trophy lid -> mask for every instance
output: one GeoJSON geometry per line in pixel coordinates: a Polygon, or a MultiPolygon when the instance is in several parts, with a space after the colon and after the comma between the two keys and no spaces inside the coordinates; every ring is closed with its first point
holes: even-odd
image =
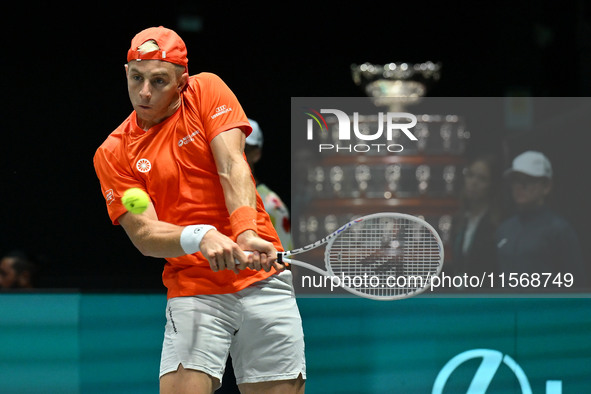
{"type": "Polygon", "coordinates": [[[390,63],[383,65],[377,65],[366,62],[360,65],[352,64],[351,68],[353,80],[355,84],[364,88],[367,95],[374,98],[377,105],[387,105],[393,108],[399,108],[403,105],[415,103],[422,97],[426,95],[427,89],[430,84],[440,79],[441,63],[428,62],[415,64],[407,63],[390,63]]]}

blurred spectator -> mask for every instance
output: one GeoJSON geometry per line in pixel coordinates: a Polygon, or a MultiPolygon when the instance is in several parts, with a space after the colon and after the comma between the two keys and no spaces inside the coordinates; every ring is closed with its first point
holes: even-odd
{"type": "Polygon", "coordinates": [[[461,204],[460,209],[454,218],[452,230],[452,246],[451,260],[445,268],[446,274],[457,276],[468,275],[476,275],[480,277],[485,273],[497,272],[496,241],[496,230],[501,220],[500,206],[501,174],[496,157],[492,154],[479,156],[471,159],[464,171],[464,182],[461,197],[461,204]]]}
{"type": "Polygon", "coordinates": [[[0,262],[0,289],[30,289],[36,287],[37,266],[33,260],[25,253],[23,251],[15,250],[3,256],[0,262]]]}
{"type": "MultiPolygon", "coordinates": [[[[504,175],[510,180],[511,194],[516,210],[515,214],[502,223],[497,232],[497,251],[501,271],[508,275],[512,273],[518,275],[525,274],[572,274],[575,288],[587,286],[586,269],[583,265],[582,255],[577,235],[569,223],[561,216],[550,209],[547,205],[547,199],[552,189],[553,170],[550,162],[544,154],[536,151],[526,151],[515,158],[510,169],[504,175]]],[[[547,290],[568,290],[564,285],[558,286],[549,283],[545,286],[534,286],[524,282],[522,286],[512,289],[517,291],[522,290],[542,291],[547,290]]]]}
{"type": "Polygon", "coordinates": [[[290,219],[289,210],[278,195],[256,177],[255,166],[262,156],[263,146],[263,135],[260,126],[255,120],[248,119],[253,129],[251,133],[246,139],[245,154],[256,182],[257,190],[263,201],[265,209],[269,215],[277,233],[285,250],[289,250],[293,248],[290,230],[290,219]]]}

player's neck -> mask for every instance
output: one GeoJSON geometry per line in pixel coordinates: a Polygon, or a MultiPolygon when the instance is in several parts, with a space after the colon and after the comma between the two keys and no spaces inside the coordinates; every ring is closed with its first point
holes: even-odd
{"type": "Polygon", "coordinates": [[[152,119],[142,119],[138,116],[136,119],[137,126],[143,130],[147,131],[154,126],[163,122],[167,119],[171,117],[179,108],[181,103],[180,97],[173,101],[166,112],[163,117],[152,119]]]}

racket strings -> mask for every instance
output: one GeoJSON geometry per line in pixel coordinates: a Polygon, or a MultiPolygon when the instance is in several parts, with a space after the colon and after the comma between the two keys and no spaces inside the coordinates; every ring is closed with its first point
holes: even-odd
{"type": "Polygon", "coordinates": [[[346,286],[364,294],[388,297],[412,293],[429,286],[432,276],[437,275],[443,252],[436,236],[424,225],[405,218],[378,218],[367,220],[344,231],[335,238],[327,250],[327,261],[334,275],[338,276],[346,286]]]}

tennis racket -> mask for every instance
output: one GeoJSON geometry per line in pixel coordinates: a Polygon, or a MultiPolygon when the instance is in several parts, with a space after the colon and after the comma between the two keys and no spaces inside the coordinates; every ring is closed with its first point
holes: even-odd
{"type": "Polygon", "coordinates": [[[441,272],[444,259],[444,251],[442,242],[437,232],[429,223],[415,216],[397,213],[375,213],[352,220],[331,234],[316,242],[298,249],[278,253],[277,261],[309,269],[319,274],[328,276],[334,281],[339,281],[338,286],[355,295],[377,300],[393,300],[406,298],[419,294],[431,286],[431,280],[441,272]],[[290,258],[326,244],[324,260],[326,270],[305,262],[290,258]]]}

